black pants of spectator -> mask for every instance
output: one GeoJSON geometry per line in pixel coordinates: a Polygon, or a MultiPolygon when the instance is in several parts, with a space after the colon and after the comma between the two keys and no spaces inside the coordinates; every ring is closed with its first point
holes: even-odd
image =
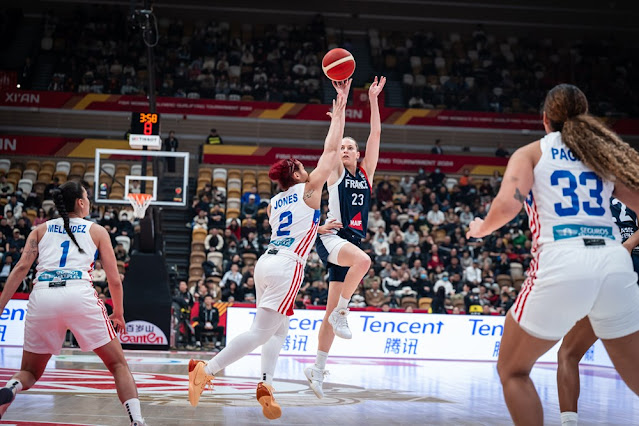
{"type": "Polygon", "coordinates": [[[194,328],[195,334],[195,338],[197,342],[201,342],[202,332],[212,332],[216,334],[217,339],[221,342],[223,341],[225,328],[222,326],[215,326],[211,329],[205,329],[203,324],[197,324],[194,328]]]}
{"type": "Polygon", "coordinates": [[[178,324],[178,328],[179,336],[182,337],[182,344],[187,345],[192,345],[193,343],[194,330],[190,323],[189,319],[181,319],[178,324]]]}
{"type": "Polygon", "coordinates": [[[166,161],[167,169],[168,172],[173,173],[175,172],[175,157],[168,157],[164,160],[166,161]]]}

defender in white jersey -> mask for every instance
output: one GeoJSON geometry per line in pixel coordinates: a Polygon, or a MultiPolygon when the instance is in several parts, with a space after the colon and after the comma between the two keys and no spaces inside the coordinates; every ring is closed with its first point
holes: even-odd
{"type": "Polygon", "coordinates": [[[36,269],[37,273],[27,307],[21,372],[15,374],[5,387],[0,389],[0,418],[4,413],[18,392],[31,388],[42,375],[52,354],[59,354],[67,331],[71,330],[83,351],[94,351],[103,361],[114,377],[118,395],[126,410],[132,425],[144,425],[135,383],[127,364],[115,330],[124,330],[122,284],[117,269],[117,264],[109,235],[103,227],[83,219],[90,213],[90,205],[85,188],[79,182],[69,181],[54,192],[54,200],[61,217],[41,224],[29,234],[25,248],[16,267],[12,270],[0,299],[0,313],[37,259],[36,269]],[[109,318],[104,305],[93,288],[91,273],[98,253],[106,272],[113,303],[113,313],[109,318]]]}
{"type": "Polygon", "coordinates": [[[255,268],[255,280],[257,292],[257,311],[250,330],[236,337],[224,349],[208,362],[192,360],[189,364],[189,400],[192,405],[196,406],[205,387],[212,382],[215,374],[261,345],[262,381],[258,384],[256,396],[263,409],[264,416],[272,420],[281,417],[281,408],[273,396],[272,380],[279,354],[289,329],[288,316],[292,315],[294,301],[304,276],[306,260],[316,236],[319,223],[322,188],[338,159],[339,146],[343,136],[345,104],[351,80],[343,84],[345,94],[339,94],[332,107],[331,123],[325,143],[324,151],[312,173],[307,172],[301,162],[294,159],[282,160],[273,165],[269,172],[269,177],[280,185],[282,192],[272,197],[267,211],[272,230],[272,235],[268,250],[259,259],[255,268]]]}
{"type": "MultiPolygon", "coordinates": [[[[543,409],[529,374],[537,359],[565,335],[578,320],[587,315],[597,337],[601,338],[616,369],[631,389],[639,395],[639,369],[635,368],[639,355],[639,289],[629,252],[621,245],[620,235],[611,215],[609,201],[613,194],[632,209],[639,209],[639,154],[588,113],[586,96],[573,85],[558,85],[550,91],[545,99],[543,121],[547,136],[516,151],[510,159],[501,187],[485,220],[474,219],[466,237],[483,237],[505,225],[519,212],[524,201],[529,215],[530,228],[534,238],[532,251],[534,258],[528,271],[528,276],[516,301],[506,318],[497,367],[504,390],[505,400],[515,424],[543,425],[543,409]]],[[[570,417],[565,424],[576,424],[576,419],[570,417]]]]}

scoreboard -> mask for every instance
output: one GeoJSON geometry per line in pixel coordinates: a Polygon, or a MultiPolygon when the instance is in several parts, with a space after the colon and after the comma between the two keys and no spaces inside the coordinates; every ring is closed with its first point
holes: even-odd
{"type": "Polygon", "coordinates": [[[136,149],[141,149],[146,146],[148,149],[157,150],[161,150],[160,125],[160,115],[156,113],[147,113],[133,112],[131,118],[131,132],[129,138],[130,147],[136,149]]]}

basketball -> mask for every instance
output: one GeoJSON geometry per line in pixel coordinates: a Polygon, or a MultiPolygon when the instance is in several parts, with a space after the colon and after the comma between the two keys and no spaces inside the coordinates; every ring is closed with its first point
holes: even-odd
{"type": "Polygon", "coordinates": [[[351,77],[355,69],[355,60],[350,52],[341,48],[335,48],[326,53],[322,61],[322,68],[326,76],[333,81],[342,81],[351,77]]]}

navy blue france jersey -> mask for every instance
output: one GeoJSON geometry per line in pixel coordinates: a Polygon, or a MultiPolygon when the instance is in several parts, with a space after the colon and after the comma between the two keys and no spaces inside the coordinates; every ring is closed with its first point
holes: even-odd
{"type": "MultiPolygon", "coordinates": [[[[611,200],[611,212],[616,223],[620,230],[623,242],[624,242],[639,229],[637,214],[619,200],[613,197],[611,200]]],[[[633,250],[633,254],[639,254],[639,248],[635,247],[633,250]]]]}
{"type": "Polygon", "coordinates": [[[328,219],[335,219],[343,224],[343,228],[340,233],[346,232],[360,239],[364,239],[366,235],[368,216],[370,209],[371,192],[372,190],[366,174],[362,168],[358,167],[356,175],[352,175],[345,167],[344,172],[339,180],[328,188],[329,196],[329,204],[328,219]]]}

